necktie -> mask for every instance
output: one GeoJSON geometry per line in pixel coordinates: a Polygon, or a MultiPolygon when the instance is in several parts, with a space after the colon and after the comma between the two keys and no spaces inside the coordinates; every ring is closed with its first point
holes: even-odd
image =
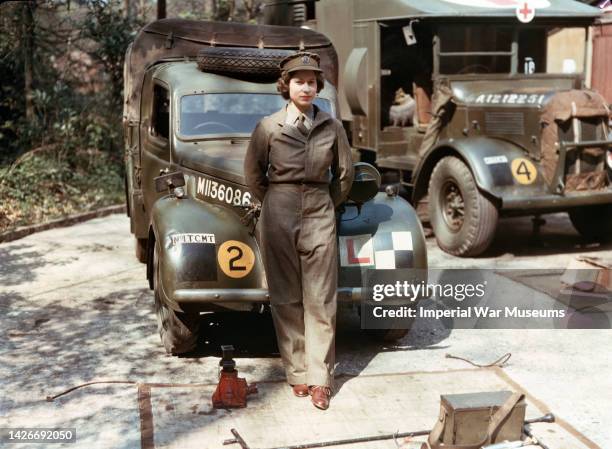
{"type": "Polygon", "coordinates": [[[300,114],[300,115],[297,122],[297,129],[305,136],[307,136],[309,132],[308,128],[306,127],[305,122],[306,118],[304,114],[300,114]]]}

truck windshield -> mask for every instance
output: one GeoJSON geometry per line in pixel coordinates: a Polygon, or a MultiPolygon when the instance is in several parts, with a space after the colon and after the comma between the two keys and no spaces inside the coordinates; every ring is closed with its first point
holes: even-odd
{"type": "Polygon", "coordinates": [[[509,73],[511,68],[511,48],[513,32],[511,27],[502,27],[488,24],[467,26],[461,25],[448,25],[439,29],[440,45],[440,73],[447,74],[493,73],[509,73]]]}
{"type": "Polygon", "coordinates": [[[439,55],[439,73],[446,74],[512,73],[513,42],[516,38],[516,72],[524,74],[545,73],[582,73],[584,69],[586,29],[582,27],[559,27],[531,26],[517,29],[511,26],[499,24],[463,25],[451,24],[438,28],[440,42],[439,55]]]}
{"type": "MultiPolygon", "coordinates": [[[[184,136],[200,136],[224,134],[250,134],[261,119],[265,116],[272,114],[282,108],[288,102],[279,94],[231,93],[212,93],[206,94],[185,95],[181,98],[180,109],[180,134],[184,136]]],[[[317,97],[314,102],[319,108],[332,115],[333,113],[330,100],[317,97]]]]}

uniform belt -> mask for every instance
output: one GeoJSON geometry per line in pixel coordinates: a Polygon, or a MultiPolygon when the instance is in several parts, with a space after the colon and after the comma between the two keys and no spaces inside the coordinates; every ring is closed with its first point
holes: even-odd
{"type": "Polygon", "coordinates": [[[280,185],[286,184],[293,185],[298,185],[317,186],[325,186],[330,185],[326,182],[318,182],[298,181],[284,181],[282,182],[272,182],[269,184],[280,185]]]}

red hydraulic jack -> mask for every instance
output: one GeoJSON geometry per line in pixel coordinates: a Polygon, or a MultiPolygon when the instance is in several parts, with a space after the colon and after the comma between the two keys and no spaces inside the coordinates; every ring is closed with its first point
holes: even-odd
{"type": "Polygon", "coordinates": [[[222,358],[219,363],[221,368],[219,382],[215,391],[212,396],[213,408],[243,408],[247,406],[247,395],[257,393],[257,387],[255,384],[247,385],[246,379],[238,377],[238,372],[235,368],[236,364],[233,359],[234,347],[231,345],[221,345],[222,354],[222,358]]]}

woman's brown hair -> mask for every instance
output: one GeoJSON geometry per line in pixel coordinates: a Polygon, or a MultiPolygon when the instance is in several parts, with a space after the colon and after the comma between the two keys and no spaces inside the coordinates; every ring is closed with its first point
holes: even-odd
{"type": "MultiPolygon", "coordinates": [[[[289,84],[292,77],[296,72],[289,73],[286,71],[282,71],[280,78],[277,81],[277,89],[285,100],[289,100],[289,84]]],[[[317,83],[317,94],[323,89],[324,85],[324,78],[322,72],[314,72],[317,83]]]]}

